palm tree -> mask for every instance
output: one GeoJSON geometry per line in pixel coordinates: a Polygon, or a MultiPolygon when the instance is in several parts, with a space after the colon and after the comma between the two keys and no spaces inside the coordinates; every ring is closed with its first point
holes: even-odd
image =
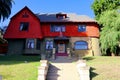
{"type": "Polygon", "coordinates": [[[3,20],[3,21],[8,18],[11,13],[11,11],[13,0],[0,0],[0,21],[3,20]]]}

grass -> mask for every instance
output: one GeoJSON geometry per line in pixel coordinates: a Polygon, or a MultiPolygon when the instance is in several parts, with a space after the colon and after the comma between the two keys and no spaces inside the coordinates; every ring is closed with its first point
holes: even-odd
{"type": "Polygon", "coordinates": [[[111,57],[105,56],[101,56],[99,57],[84,57],[85,60],[87,60],[87,66],[88,64],[91,68],[91,72],[90,70],[91,74],[90,73],[91,80],[120,80],[120,57],[111,57]]]}
{"type": "Polygon", "coordinates": [[[40,56],[30,56],[16,55],[13,56],[12,54],[11,56],[9,55],[5,56],[0,56],[0,75],[2,75],[2,79],[5,80],[37,80],[38,72],[37,74],[38,67],[40,64],[40,56]]]}
{"type": "MultiPolygon", "coordinates": [[[[0,56],[0,75],[2,75],[3,80],[37,80],[38,72],[37,73],[38,67],[40,64],[40,56],[30,56],[16,55],[12,56],[14,55],[9,55],[5,56],[0,56]]],[[[85,60],[87,60],[87,65],[88,65],[92,68],[90,69],[91,75],[90,73],[91,80],[120,80],[120,57],[110,57],[104,56],[100,56],[98,57],[84,57],[85,60]]]]}

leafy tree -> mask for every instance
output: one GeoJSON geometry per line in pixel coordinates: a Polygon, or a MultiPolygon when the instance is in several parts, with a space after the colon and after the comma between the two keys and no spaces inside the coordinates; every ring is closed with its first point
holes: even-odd
{"type": "Polygon", "coordinates": [[[96,17],[94,17],[98,20],[100,16],[102,13],[103,12],[107,10],[109,10],[120,9],[120,0],[94,0],[94,1],[91,7],[92,7],[93,10],[96,17]]]}
{"type": "Polygon", "coordinates": [[[3,21],[8,18],[11,13],[11,11],[13,0],[0,0],[0,21],[3,20],[3,21]]]}
{"type": "Polygon", "coordinates": [[[106,52],[107,49],[110,49],[111,53],[116,53],[116,49],[118,45],[119,47],[120,41],[120,12],[116,10],[110,10],[112,11],[107,11],[103,12],[101,16],[100,17],[98,22],[100,22],[98,23],[103,25],[103,26],[102,30],[100,36],[101,34],[100,40],[102,52],[106,52]]]}

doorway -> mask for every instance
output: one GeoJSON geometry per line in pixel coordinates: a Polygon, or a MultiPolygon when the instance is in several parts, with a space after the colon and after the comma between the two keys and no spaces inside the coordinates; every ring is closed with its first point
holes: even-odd
{"type": "Polygon", "coordinates": [[[65,53],[65,43],[58,43],[58,53],[65,53]]]}
{"type": "Polygon", "coordinates": [[[64,41],[60,41],[59,43],[58,41],[57,48],[57,54],[55,55],[60,56],[68,56],[68,54],[66,52],[66,45],[64,41]]]}

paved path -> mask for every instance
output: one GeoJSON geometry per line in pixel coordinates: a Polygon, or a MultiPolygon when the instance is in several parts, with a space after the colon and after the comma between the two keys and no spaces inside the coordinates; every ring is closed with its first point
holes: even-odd
{"type": "Polygon", "coordinates": [[[70,58],[63,56],[65,57],[62,56],[60,56],[55,59],[57,60],[52,60],[50,66],[49,70],[48,71],[47,80],[79,80],[79,77],[76,66],[77,64],[76,63],[76,59],[68,59],[70,58]]]}

